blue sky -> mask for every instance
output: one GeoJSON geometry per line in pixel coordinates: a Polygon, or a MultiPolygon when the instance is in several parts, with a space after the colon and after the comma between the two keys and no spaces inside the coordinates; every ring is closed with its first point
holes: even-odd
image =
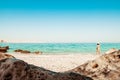
{"type": "Polygon", "coordinates": [[[118,0],[0,0],[0,39],[3,39],[10,42],[120,42],[120,1],[118,0]]]}

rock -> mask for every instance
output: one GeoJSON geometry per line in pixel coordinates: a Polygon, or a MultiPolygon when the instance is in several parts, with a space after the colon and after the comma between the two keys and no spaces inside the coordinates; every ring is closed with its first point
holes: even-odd
{"type": "Polygon", "coordinates": [[[14,52],[18,52],[26,54],[31,53],[31,52],[27,50],[23,50],[19,49],[18,50],[14,50],[14,52]]]}
{"type": "Polygon", "coordinates": [[[6,49],[9,49],[9,46],[5,46],[6,49]]]}
{"type": "Polygon", "coordinates": [[[39,51],[36,51],[32,53],[38,54],[42,54],[44,52],[39,51]]]}
{"type": "Polygon", "coordinates": [[[7,52],[8,48],[9,50],[9,46],[4,46],[6,47],[0,47],[0,52],[4,53],[7,52]]]}
{"type": "Polygon", "coordinates": [[[20,49],[16,49],[18,50],[14,50],[14,52],[19,52],[24,51],[20,49]]]}
{"type": "Polygon", "coordinates": [[[25,50],[24,50],[22,51],[20,52],[22,53],[26,53],[24,54],[30,53],[32,52],[25,50]]]}
{"type": "Polygon", "coordinates": [[[47,70],[43,68],[32,65],[29,64],[21,60],[19,60],[14,58],[10,58],[8,59],[4,59],[0,60],[0,80],[92,80],[91,78],[75,73],[71,72],[59,73],[47,70]]]}
{"type": "Polygon", "coordinates": [[[72,72],[88,76],[94,79],[95,80],[120,80],[120,50],[116,50],[116,51],[113,52],[113,50],[111,53],[107,54],[105,54],[96,59],[92,61],[88,61],[88,62],[73,69],[67,72],[72,72]]]}
{"type": "Polygon", "coordinates": [[[119,49],[112,48],[106,52],[104,53],[108,54],[116,51],[119,49]]]}
{"type": "Polygon", "coordinates": [[[5,48],[0,48],[0,52],[5,53],[7,52],[7,49],[5,48]]]}
{"type": "Polygon", "coordinates": [[[0,54],[0,60],[8,58],[15,58],[15,57],[9,54],[1,53],[0,54]]]}
{"type": "MultiPolygon", "coordinates": [[[[16,49],[18,50],[14,50],[14,52],[18,52],[26,54],[31,53],[31,52],[30,51],[26,50],[16,49]]],[[[34,54],[42,54],[44,52],[38,51],[34,51],[36,52],[32,52],[34,54]]]]}

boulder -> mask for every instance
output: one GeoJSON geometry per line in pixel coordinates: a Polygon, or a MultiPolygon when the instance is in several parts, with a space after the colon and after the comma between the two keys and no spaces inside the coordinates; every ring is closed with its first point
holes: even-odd
{"type": "Polygon", "coordinates": [[[7,49],[6,48],[2,48],[1,46],[0,51],[0,52],[5,53],[7,52],[7,49]]]}
{"type": "Polygon", "coordinates": [[[4,59],[0,60],[0,80],[92,80],[91,78],[75,73],[71,72],[59,73],[44,69],[44,68],[39,67],[32,65],[29,64],[21,60],[13,58],[7,58],[9,59],[4,59]]]}
{"type": "Polygon", "coordinates": [[[6,53],[9,48],[9,46],[4,46],[6,47],[0,47],[0,52],[5,53],[6,53]]]}
{"type": "Polygon", "coordinates": [[[94,79],[95,80],[120,80],[120,50],[115,50],[117,51],[113,51],[108,54],[105,54],[94,60],[90,61],[88,61],[88,62],[73,69],[67,72],[72,72],[88,76],[94,79]]]}
{"type": "Polygon", "coordinates": [[[5,53],[6,53],[9,48],[9,46],[4,46],[6,47],[0,47],[0,52],[5,53]]]}

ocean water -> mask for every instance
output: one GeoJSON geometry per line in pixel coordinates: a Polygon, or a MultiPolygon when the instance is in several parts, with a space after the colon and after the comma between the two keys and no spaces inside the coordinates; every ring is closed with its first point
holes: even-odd
{"type": "MultiPolygon", "coordinates": [[[[0,46],[9,46],[10,48],[8,52],[14,52],[14,50],[19,49],[28,50],[32,52],[37,51],[41,51],[45,54],[89,54],[87,53],[95,54],[96,52],[96,43],[0,43],[0,46]]],[[[101,43],[101,52],[103,53],[110,49],[111,48],[115,48],[120,49],[120,43],[101,43]]]]}

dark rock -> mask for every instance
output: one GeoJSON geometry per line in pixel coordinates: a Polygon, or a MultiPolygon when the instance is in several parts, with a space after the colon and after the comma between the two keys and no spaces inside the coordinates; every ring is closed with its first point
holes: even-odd
{"type": "Polygon", "coordinates": [[[9,50],[9,46],[4,46],[6,47],[0,47],[0,52],[4,53],[7,52],[8,48],[9,50]]]}
{"type": "Polygon", "coordinates": [[[31,52],[27,50],[17,49],[18,50],[14,50],[14,52],[18,52],[26,54],[29,53],[38,54],[42,54],[44,52],[39,51],[31,52]]]}
{"type": "Polygon", "coordinates": [[[26,53],[24,54],[30,53],[32,52],[25,50],[24,50],[22,51],[20,52],[22,53],[26,53]]]}
{"type": "Polygon", "coordinates": [[[23,50],[19,49],[18,50],[14,50],[14,52],[18,52],[26,54],[31,53],[31,52],[27,50],[23,50]]]}
{"type": "Polygon", "coordinates": [[[5,46],[6,49],[9,49],[9,46],[5,46]]]}
{"type": "Polygon", "coordinates": [[[5,48],[0,48],[0,52],[5,53],[7,52],[7,49],[5,48]]]}
{"type": "Polygon", "coordinates": [[[20,49],[16,49],[18,50],[14,50],[14,52],[19,52],[24,51],[20,49]]]}

